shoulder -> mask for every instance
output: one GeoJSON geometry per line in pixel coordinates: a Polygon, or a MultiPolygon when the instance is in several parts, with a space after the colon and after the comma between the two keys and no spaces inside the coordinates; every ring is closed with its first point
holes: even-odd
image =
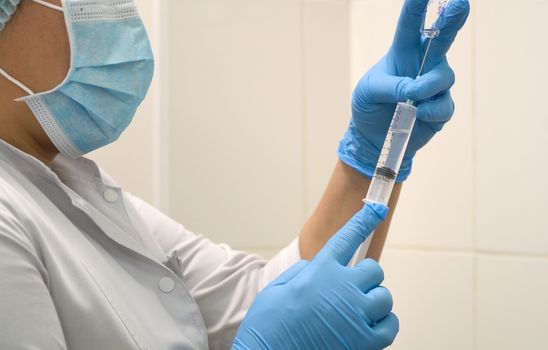
{"type": "Polygon", "coordinates": [[[32,217],[32,213],[35,209],[32,204],[28,199],[30,195],[25,188],[25,185],[18,179],[0,168],[0,239],[5,240],[7,239],[29,247],[34,246],[36,242],[31,236],[29,226],[33,222],[32,217]]]}
{"type": "Polygon", "coordinates": [[[28,207],[28,203],[25,204],[27,198],[32,197],[31,191],[32,185],[31,183],[24,174],[16,171],[15,170],[0,163],[0,206],[7,208],[23,207],[28,207]]]}
{"type": "Polygon", "coordinates": [[[0,219],[9,213],[13,215],[16,210],[15,209],[21,205],[21,192],[18,188],[19,184],[11,175],[4,171],[4,169],[0,169],[0,219]]]}

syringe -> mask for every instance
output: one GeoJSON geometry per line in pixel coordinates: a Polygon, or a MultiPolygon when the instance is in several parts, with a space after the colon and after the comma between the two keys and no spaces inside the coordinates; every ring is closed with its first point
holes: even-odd
{"type": "MultiPolygon", "coordinates": [[[[363,201],[369,203],[378,203],[387,205],[391,196],[409,140],[416,120],[417,108],[414,101],[409,100],[405,102],[398,103],[390,126],[366,197],[363,201]]],[[[422,33],[428,40],[427,45],[419,71],[417,78],[421,76],[430,50],[433,39],[439,35],[440,31],[432,26],[425,29],[423,26],[422,33]]],[[[358,262],[364,259],[370,246],[373,236],[373,232],[360,247],[349,265],[353,266],[358,262]]],[[[442,14],[447,2],[447,1],[440,0],[444,7],[438,7],[438,16],[442,14]]]]}

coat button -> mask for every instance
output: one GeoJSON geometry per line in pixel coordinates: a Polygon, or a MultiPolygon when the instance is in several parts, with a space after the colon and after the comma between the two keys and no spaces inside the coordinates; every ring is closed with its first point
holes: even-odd
{"type": "Polygon", "coordinates": [[[171,293],[175,288],[175,282],[172,278],[168,277],[164,277],[160,279],[159,284],[159,288],[162,292],[167,293],[171,293]]]}
{"type": "Polygon", "coordinates": [[[106,189],[103,194],[104,199],[108,202],[111,203],[118,201],[119,197],[118,193],[115,190],[111,189],[106,189]]]}

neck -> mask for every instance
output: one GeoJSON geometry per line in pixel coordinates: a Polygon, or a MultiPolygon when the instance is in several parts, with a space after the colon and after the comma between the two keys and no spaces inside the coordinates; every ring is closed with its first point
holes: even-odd
{"type": "MultiPolygon", "coordinates": [[[[51,142],[30,110],[24,102],[17,103],[17,102],[6,100],[0,97],[0,138],[11,145],[28,154],[36,158],[50,168],[55,157],[59,153],[55,147],[51,142]]],[[[1,86],[2,90],[5,86],[1,86]]]]}

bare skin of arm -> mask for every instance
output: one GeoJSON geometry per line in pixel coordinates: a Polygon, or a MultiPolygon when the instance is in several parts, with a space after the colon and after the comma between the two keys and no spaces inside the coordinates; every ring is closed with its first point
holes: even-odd
{"type": "MultiPolygon", "coordinates": [[[[310,260],[318,253],[327,241],[357,212],[362,208],[364,199],[372,179],[365,177],[338,160],[327,187],[317,207],[302,229],[299,242],[300,253],[303,259],[310,260]]],[[[396,184],[388,206],[390,210],[388,218],[376,229],[367,257],[379,261],[381,257],[390,224],[401,190],[401,184],[396,184]]]]}

